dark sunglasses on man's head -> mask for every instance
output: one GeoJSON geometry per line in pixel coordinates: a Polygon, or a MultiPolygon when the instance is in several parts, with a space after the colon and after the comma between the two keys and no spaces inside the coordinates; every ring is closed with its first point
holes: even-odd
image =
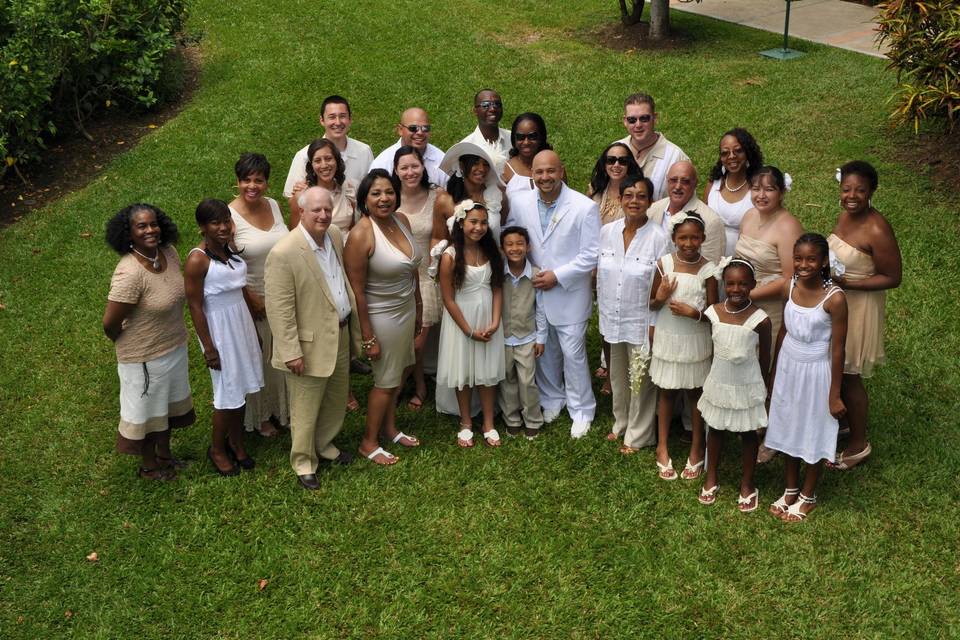
{"type": "Polygon", "coordinates": [[[635,124],[638,120],[643,123],[647,123],[651,121],[654,117],[650,114],[644,114],[639,116],[625,116],[625,121],[629,124],[635,124]]]}
{"type": "Polygon", "coordinates": [[[402,125],[401,123],[401,127],[407,130],[408,132],[413,133],[421,132],[426,133],[430,132],[432,127],[429,124],[425,125],[417,125],[413,124],[409,125],[402,125]]]}
{"type": "Polygon", "coordinates": [[[496,100],[497,101],[489,100],[479,102],[476,106],[484,110],[492,108],[502,108],[502,101],[496,100]]]}
{"type": "Polygon", "coordinates": [[[605,157],[605,164],[609,166],[613,166],[614,164],[618,164],[622,166],[629,166],[629,156],[609,156],[609,155],[605,157]]]}
{"type": "Polygon", "coordinates": [[[539,132],[521,133],[515,133],[515,137],[518,142],[528,140],[534,141],[539,139],[539,132]]]}

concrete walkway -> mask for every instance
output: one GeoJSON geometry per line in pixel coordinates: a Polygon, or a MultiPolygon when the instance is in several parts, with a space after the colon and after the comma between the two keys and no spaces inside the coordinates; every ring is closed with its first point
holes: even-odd
{"type": "MultiPolygon", "coordinates": [[[[885,51],[878,47],[874,39],[876,8],[839,0],[795,0],[791,3],[789,31],[790,40],[799,38],[854,51],[877,57],[883,57],[885,51]]],[[[682,2],[678,0],[670,0],[671,8],[780,34],[780,38],[771,38],[771,48],[782,46],[782,37],[787,2],[783,0],[703,0],[699,2],[682,2]]]]}

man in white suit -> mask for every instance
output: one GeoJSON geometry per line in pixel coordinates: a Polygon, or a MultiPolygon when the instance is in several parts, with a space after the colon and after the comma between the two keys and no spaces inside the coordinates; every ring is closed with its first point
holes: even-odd
{"type": "Polygon", "coordinates": [[[534,279],[534,287],[542,291],[542,299],[548,326],[548,335],[543,356],[538,360],[537,383],[540,389],[545,423],[557,418],[565,403],[572,421],[571,436],[579,439],[589,431],[596,407],[587,361],[585,334],[592,307],[592,273],[598,261],[600,221],[597,205],[590,199],[566,186],[563,181],[564,166],[554,151],[540,151],[533,160],[532,175],[537,189],[519,194],[511,201],[510,222],[527,229],[531,239],[531,260],[542,270],[534,279]]]}

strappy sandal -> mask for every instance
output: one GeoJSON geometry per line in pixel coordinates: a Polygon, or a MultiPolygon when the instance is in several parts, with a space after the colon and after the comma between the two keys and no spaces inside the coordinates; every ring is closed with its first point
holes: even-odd
{"type": "Polygon", "coordinates": [[[717,484],[710,488],[702,487],[699,493],[698,500],[701,504],[709,506],[714,504],[717,500],[717,496],[720,486],[717,484]]]}
{"type": "Polygon", "coordinates": [[[687,457],[685,466],[681,474],[681,477],[686,480],[694,480],[700,477],[704,466],[705,458],[693,465],[687,457]]]}
{"type": "Polygon", "coordinates": [[[486,445],[492,447],[499,447],[501,444],[501,439],[499,434],[496,429],[489,429],[491,430],[482,433],[482,435],[486,445]]]}
{"type": "Polygon", "coordinates": [[[672,459],[668,459],[667,464],[662,464],[655,460],[658,471],[659,478],[666,481],[672,481],[677,479],[678,475],[673,466],[672,459]]]}
{"type": "Polygon", "coordinates": [[[472,425],[467,425],[461,424],[461,429],[457,434],[457,444],[462,448],[472,448],[474,445],[473,439],[474,437],[474,433],[472,429],[472,425]]]}
{"type": "Polygon", "coordinates": [[[786,511],[780,516],[781,520],[792,523],[802,522],[807,517],[808,513],[801,511],[801,505],[811,505],[815,506],[817,501],[816,495],[809,497],[799,492],[798,500],[788,507],[786,511]]]}
{"type": "Polygon", "coordinates": [[[865,461],[873,451],[871,446],[868,442],[864,449],[859,453],[853,455],[847,456],[841,451],[836,454],[836,462],[828,462],[827,467],[834,470],[846,471],[851,469],[865,461]]]}
{"type": "Polygon", "coordinates": [[[786,488],[783,495],[770,505],[770,513],[778,517],[785,513],[788,509],[790,505],[787,505],[786,498],[796,496],[800,493],[800,488],[786,488]]]}
{"type": "Polygon", "coordinates": [[[398,444],[405,447],[411,448],[420,446],[420,440],[414,436],[406,434],[401,431],[397,431],[399,432],[392,439],[393,444],[398,444]],[[400,441],[404,439],[413,444],[407,444],[400,441]]]}
{"type": "Polygon", "coordinates": [[[759,493],[758,489],[756,489],[747,496],[738,496],[738,510],[742,513],[749,513],[755,511],[759,505],[759,493]]]}

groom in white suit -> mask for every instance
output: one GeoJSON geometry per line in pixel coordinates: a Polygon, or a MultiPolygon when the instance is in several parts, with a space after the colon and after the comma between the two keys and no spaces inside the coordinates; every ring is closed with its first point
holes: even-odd
{"type": "Polygon", "coordinates": [[[592,389],[586,351],[585,334],[592,307],[592,273],[598,262],[600,219],[597,205],[590,199],[566,186],[563,181],[565,168],[555,152],[547,150],[536,154],[532,166],[532,176],[537,189],[520,193],[511,199],[510,223],[525,227],[531,236],[531,260],[542,270],[533,280],[534,287],[542,291],[542,299],[548,326],[548,336],[543,356],[538,360],[537,383],[540,390],[545,422],[554,420],[566,404],[572,422],[571,436],[578,439],[588,432],[595,414],[596,402],[592,389]]]}

